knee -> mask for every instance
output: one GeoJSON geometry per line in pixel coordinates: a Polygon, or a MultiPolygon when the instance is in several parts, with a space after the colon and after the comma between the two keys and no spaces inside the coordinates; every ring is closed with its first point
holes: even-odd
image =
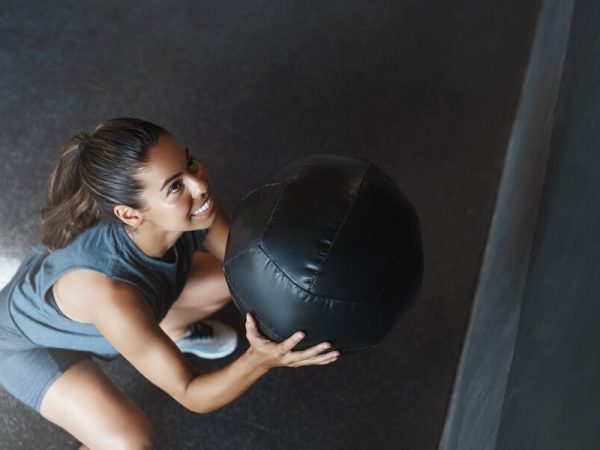
{"type": "Polygon", "coordinates": [[[122,432],[118,433],[111,438],[110,448],[117,450],[148,450],[153,448],[154,442],[154,434],[150,424],[146,421],[127,428],[122,432]]]}
{"type": "Polygon", "coordinates": [[[217,299],[217,303],[223,305],[227,303],[231,300],[231,294],[223,272],[222,270],[215,274],[214,273],[213,281],[215,288],[215,298],[217,299]]]}

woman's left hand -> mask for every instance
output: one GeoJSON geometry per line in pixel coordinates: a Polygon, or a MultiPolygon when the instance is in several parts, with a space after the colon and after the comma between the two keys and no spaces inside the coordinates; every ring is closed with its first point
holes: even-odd
{"type": "Polygon", "coordinates": [[[325,342],[301,351],[293,351],[293,349],[304,337],[304,333],[298,332],[287,339],[279,343],[273,342],[260,333],[255,320],[251,313],[246,314],[246,335],[254,353],[259,360],[262,367],[266,369],[274,367],[297,367],[311,365],[324,365],[329,364],[337,360],[340,352],[334,351],[324,353],[327,349],[331,348],[331,344],[325,342]]]}

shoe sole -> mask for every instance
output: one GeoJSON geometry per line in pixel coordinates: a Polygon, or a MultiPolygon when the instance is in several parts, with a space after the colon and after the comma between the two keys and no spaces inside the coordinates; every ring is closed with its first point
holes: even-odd
{"type": "Polygon", "coordinates": [[[233,343],[233,344],[228,347],[223,348],[221,351],[217,352],[206,353],[200,352],[196,350],[184,348],[179,347],[183,353],[192,354],[201,358],[206,359],[217,359],[222,358],[229,355],[233,353],[237,347],[237,338],[233,343]]]}

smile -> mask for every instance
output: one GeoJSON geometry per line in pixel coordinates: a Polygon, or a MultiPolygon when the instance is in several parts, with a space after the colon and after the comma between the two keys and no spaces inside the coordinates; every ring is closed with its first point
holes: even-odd
{"type": "Polygon", "coordinates": [[[211,197],[209,197],[198,209],[194,211],[191,215],[192,216],[202,215],[204,213],[212,206],[213,202],[211,197]]]}

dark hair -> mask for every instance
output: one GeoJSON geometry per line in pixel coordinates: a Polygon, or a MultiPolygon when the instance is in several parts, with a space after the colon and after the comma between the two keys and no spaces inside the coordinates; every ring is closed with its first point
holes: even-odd
{"type": "Polygon", "coordinates": [[[56,165],[51,176],[48,197],[41,211],[40,237],[42,242],[50,251],[66,246],[77,234],[101,221],[114,226],[123,224],[113,211],[116,205],[123,204],[136,209],[144,209],[146,205],[141,198],[143,187],[136,177],[149,161],[149,149],[158,142],[160,135],[169,133],[157,125],[136,118],[115,118],[104,121],[97,125],[91,134],[81,132],[71,137],[62,148],[56,165]]]}

